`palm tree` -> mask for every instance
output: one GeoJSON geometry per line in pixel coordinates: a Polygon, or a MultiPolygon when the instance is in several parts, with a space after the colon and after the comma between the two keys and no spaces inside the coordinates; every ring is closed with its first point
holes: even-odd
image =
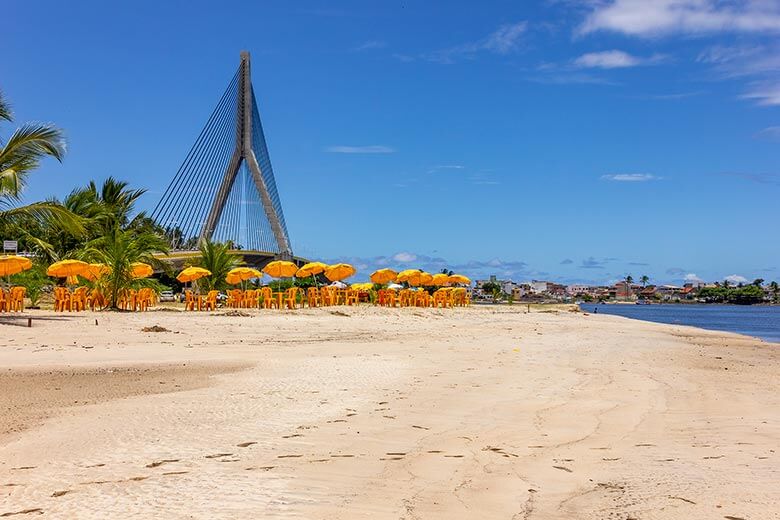
{"type": "Polygon", "coordinates": [[[753,281],[753,285],[758,286],[756,287],[761,287],[765,280],[761,278],[758,278],[753,281]]]}
{"type": "Polygon", "coordinates": [[[780,287],[779,287],[777,282],[776,281],[772,281],[769,285],[771,291],[773,296],[773,300],[777,300],[778,298],[778,294],[780,287]]]}
{"type": "MultiPolygon", "coordinates": [[[[0,220],[17,219],[21,217],[31,217],[35,219],[56,218],[73,233],[81,231],[81,223],[58,204],[51,202],[38,202],[22,206],[18,206],[29,173],[37,168],[44,157],[52,157],[61,162],[65,153],[65,144],[62,131],[50,124],[26,123],[14,131],[7,141],[0,140],[0,220]]],[[[10,106],[0,92],[0,121],[13,122],[10,106]]]]}
{"type": "Polygon", "coordinates": [[[131,265],[136,262],[143,262],[158,267],[162,265],[152,254],[167,252],[167,243],[162,235],[148,231],[124,230],[117,226],[104,235],[87,243],[81,255],[86,259],[106,264],[111,268],[111,273],[98,280],[108,300],[108,306],[113,309],[117,309],[119,300],[125,290],[152,287],[156,289],[160,286],[154,279],[133,279],[131,265]]]}
{"type": "Polygon", "coordinates": [[[225,278],[229,271],[243,263],[239,256],[230,252],[230,245],[226,243],[213,242],[209,240],[203,240],[199,246],[200,252],[199,266],[211,271],[212,275],[201,279],[203,287],[207,290],[213,290],[225,288],[227,285],[225,278]]]}
{"type": "Polygon", "coordinates": [[[642,275],[642,277],[640,279],[641,282],[643,287],[647,287],[646,286],[650,279],[647,275],[642,275]]]}

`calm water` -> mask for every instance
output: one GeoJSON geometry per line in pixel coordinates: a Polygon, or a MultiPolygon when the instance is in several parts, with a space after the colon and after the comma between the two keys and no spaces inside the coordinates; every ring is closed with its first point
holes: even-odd
{"type": "Polygon", "coordinates": [[[600,305],[593,303],[589,304],[581,304],[581,309],[592,313],[597,306],[599,314],[610,314],[654,322],[694,326],[706,329],[729,331],[758,337],[767,341],[780,342],[780,306],[694,305],[655,304],[647,305],[600,305]]]}

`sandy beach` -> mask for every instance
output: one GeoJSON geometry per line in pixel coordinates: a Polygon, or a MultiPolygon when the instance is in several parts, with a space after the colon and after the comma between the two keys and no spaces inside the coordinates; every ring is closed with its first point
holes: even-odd
{"type": "Polygon", "coordinates": [[[30,310],[34,327],[4,317],[0,342],[0,517],[101,518],[328,518],[664,519],[695,518],[757,519],[780,518],[780,392],[780,349],[776,345],[732,334],[565,311],[525,313],[525,306],[475,307],[455,310],[350,308],[201,314],[168,311],[63,315],[30,310]],[[154,324],[168,331],[143,332],[154,324]]]}

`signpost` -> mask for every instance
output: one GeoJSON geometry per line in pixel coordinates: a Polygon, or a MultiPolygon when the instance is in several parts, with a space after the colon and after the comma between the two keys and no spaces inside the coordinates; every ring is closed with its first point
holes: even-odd
{"type": "Polygon", "coordinates": [[[18,251],[18,242],[14,240],[4,240],[3,243],[3,251],[4,253],[12,251],[15,255],[18,251]]]}

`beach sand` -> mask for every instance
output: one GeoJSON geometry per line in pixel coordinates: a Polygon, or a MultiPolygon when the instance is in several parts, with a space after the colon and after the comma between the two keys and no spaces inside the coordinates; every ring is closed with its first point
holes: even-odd
{"type": "Polygon", "coordinates": [[[524,305],[445,310],[419,309],[331,308],[289,312],[253,311],[244,316],[166,312],[60,315],[35,310],[32,329],[22,320],[0,324],[0,518],[203,518],[544,519],[780,518],[780,347],[733,334],[562,311],[525,313],[524,305]],[[168,332],[142,332],[153,324],[168,332]]]}

